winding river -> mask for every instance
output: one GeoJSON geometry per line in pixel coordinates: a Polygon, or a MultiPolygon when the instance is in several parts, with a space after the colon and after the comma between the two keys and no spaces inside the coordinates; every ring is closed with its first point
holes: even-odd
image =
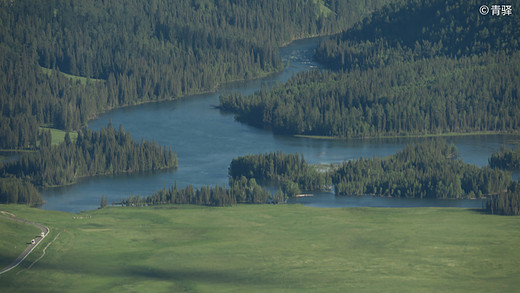
{"type": "MultiPolygon", "coordinates": [[[[303,153],[308,163],[336,163],[361,157],[384,156],[390,155],[400,150],[407,144],[421,139],[415,138],[352,140],[326,140],[276,135],[267,131],[236,122],[231,114],[224,114],[214,107],[222,93],[237,91],[248,95],[263,87],[268,87],[280,82],[286,82],[293,74],[319,66],[312,58],[312,52],[319,42],[319,38],[296,41],[279,50],[282,58],[289,61],[289,66],[281,72],[262,79],[227,84],[215,93],[191,96],[180,100],[148,104],[118,109],[107,113],[89,123],[89,129],[101,129],[111,119],[116,128],[121,124],[138,142],[143,138],[156,141],[161,145],[171,146],[178,157],[178,168],[174,170],[82,178],[74,185],[42,190],[44,201],[43,209],[76,212],[98,208],[102,194],[106,196],[109,202],[115,202],[130,195],[148,195],[164,187],[168,187],[176,181],[179,188],[191,184],[195,186],[208,185],[226,185],[228,180],[227,170],[230,162],[235,157],[252,153],[261,153],[278,150],[288,153],[303,153]]],[[[445,206],[474,208],[480,208],[483,202],[479,200],[412,200],[365,197],[336,197],[331,193],[318,193],[311,197],[300,198],[290,201],[318,207],[370,206],[383,207],[445,206]]],[[[502,145],[511,143],[516,137],[505,135],[478,135],[474,136],[447,137],[446,140],[455,144],[458,148],[460,156],[464,161],[479,166],[486,165],[490,155],[502,145]]]]}

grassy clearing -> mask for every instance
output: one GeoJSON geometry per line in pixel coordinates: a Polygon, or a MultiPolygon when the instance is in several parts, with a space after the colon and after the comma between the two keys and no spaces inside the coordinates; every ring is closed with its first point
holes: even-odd
{"type": "Polygon", "coordinates": [[[337,170],[339,165],[337,164],[329,164],[322,163],[318,164],[310,164],[309,166],[315,170],[316,171],[322,173],[324,173],[332,171],[337,170]]]}
{"type": "Polygon", "coordinates": [[[32,221],[43,223],[51,228],[51,234],[19,268],[0,277],[0,292],[50,291],[81,292],[178,292],[361,292],[515,292],[520,284],[520,252],[517,248],[520,240],[520,217],[508,217],[485,215],[472,210],[441,208],[376,209],[372,208],[323,209],[291,205],[272,206],[264,205],[241,205],[236,207],[218,208],[178,206],[139,208],[112,208],[75,214],[39,210],[16,206],[0,206],[1,210],[7,210],[32,221]],[[65,231],[47,250],[47,255],[32,268],[16,275],[40,255],[43,248],[59,231],[65,231]]]}
{"type": "MultiPolygon", "coordinates": [[[[74,75],[69,74],[61,72],[59,73],[62,74],[62,75],[76,82],[80,82],[81,85],[86,85],[88,80],[90,80],[90,82],[104,82],[104,80],[102,79],[87,78],[85,77],[74,75]]],[[[50,75],[52,74],[52,70],[44,67],[40,67],[44,74],[50,75]]]]}
{"type": "MultiPolygon", "coordinates": [[[[55,146],[56,145],[58,145],[64,141],[65,136],[67,132],[65,131],[50,127],[49,125],[39,126],[40,131],[45,130],[50,130],[51,134],[51,144],[55,146]]],[[[34,152],[34,150],[28,150],[6,149],[0,149],[0,152],[13,153],[25,153],[34,152]]],[[[73,131],[72,130],[69,134],[72,142],[75,142],[77,138],[78,134],[77,132],[73,131]]],[[[8,157],[0,153],[0,161],[4,160],[8,157]]],[[[39,147],[40,142],[38,140],[37,144],[37,147],[39,147]]]]}
{"type": "Polygon", "coordinates": [[[314,3],[318,5],[319,9],[319,13],[326,17],[329,16],[330,13],[335,13],[327,7],[324,0],[313,0],[314,3]]]}
{"type": "MultiPolygon", "coordinates": [[[[51,132],[51,144],[53,145],[57,145],[63,142],[66,134],[68,132],[54,128],[41,126],[43,127],[40,127],[40,130],[50,130],[51,132]]],[[[71,131],[73,132],[69,132],[70,137],[72,142],[74,142],[77,138],[77,132],[71,131]]]]}

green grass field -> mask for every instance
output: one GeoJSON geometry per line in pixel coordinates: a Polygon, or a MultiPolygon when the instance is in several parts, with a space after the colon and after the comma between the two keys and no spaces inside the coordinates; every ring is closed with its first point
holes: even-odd
{"type": "MultiPolygon", "coordinates": [[[[59,73],[68,78],[76,82],[78,82],[82,85],[86,85],[88,80],[90,80],[90,82],[104,82],[104,80],[100,79],[91,78],[89,79],[85,77],[81,76],[73,75],[62,72],[59,73]]],[[[50,75],[52,74],[52,70],[44,67],[40,67],[44,74],[50,75]]]]}
{"type": "MultiPolygon", "coordinates": [[[[64,141],[65,137],[65,136],[67,132],[65,131],[50,127],[42,127],[44,126],[40,127],[40,130],[50,130],[51,134],[51,144],[53,145],[57,145],[64,141]]],[[[72,142],[75,142],[77,138],[78,133],[74,131],[70,131],[69,134],[72,142]]]]}
{"type": "Polygon", "coordinates": [[[313,0],[314,3],[318,5],[319,9],[319,13],[326,17],[329,16],[330,13],[334,13],[333,11],[328,8],[325,4],[325,1],[321,0],[313,0]]]}
{"type": "MultiPolygon", "coordinates": [[[[295,205],[242,205],[225,208],[214,208],[187,206],[171,206],[140,208],[111,208],[75,214],[41,210],[11,205],[0,205],[0,209],[15,213],[20,217],[47,225],[51,230],[50,234],[28,259],[13,271],[0,276],[0,292],[172,292],[186,291],[191,292],[518,292],[520,277],[520,217],[490,216],[471,210],[451,208],[408,208],[404,209],[370,208],[319,209],[295,205]],[[29,270],[25,269],[42,254],[42,249],[61,231],[61,235],[47,250],[46,255],[29,270]]],[[[3,222],[2,233],[12,233],[17,227],[8,227],[3,222]]],[[[25,235],[12,241],[25,241],[25,235]]],[[[2,245],[14,245],[3,241],[2,245]]]]}

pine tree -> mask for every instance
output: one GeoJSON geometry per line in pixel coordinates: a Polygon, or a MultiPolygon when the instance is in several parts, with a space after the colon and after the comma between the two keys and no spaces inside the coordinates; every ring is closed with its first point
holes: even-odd
{"type": "Polygon", "coordinates": [[[100,204],[100,208],[102,209],[106,207],[107,207],[107,198],[103,195],[102,195],[100,204]]]}

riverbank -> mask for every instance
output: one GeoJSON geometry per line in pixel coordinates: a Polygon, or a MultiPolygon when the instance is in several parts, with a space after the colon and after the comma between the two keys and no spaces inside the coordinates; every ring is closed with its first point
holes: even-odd
{"type": "MultiPolygon", "coordinates": [[[[97,119],[102,115],[115,110],[131,107],[149,104],[167,102],[175,101],[189,98],[195,96],[216,93],[230,84],[238,82],[245,82],[264,79],[273,76],[282,72],[290,65],[287,60],[282,67],[269,71],[256,72],[254,76],[249,76],[242,78],[229,79],[216,83],[214,87],[208,90],[194,90],[188,93],[174,97],[164,98],[142,101],[134,102],[113,107],[109,106],[94,114],[88,117],[88,122],[97,119]]],[[[334,35],[339,32],[331,34],[317,35],[294,37],[289,41],[281,44],[279,49],[287,48],[293,43],[297,41],[302,41],[306,40],[319,39],[334,35]]],[[[76,80],[80,81],[85,86],[87,78],[80,76],[76,76],[64,73],[64,76],[76,81],[76,80]]],[[[42,67],[41,68],[46,74],[50,74],[52,70],[42,67]]],[[[90,79],[91,81],[100,82],[106,82],[106,80],[96,79],[90,79]]],[[[81,126],[85,128],[85,125],[81,126]]]]}
{"type": "Polygon", "coordinates": [[[0,205],[0,209],[15,213],[20,217],[47,225],[52,231],[63,231],[59,239],[48,248],[44,257],[29,270],[25,270],[41,253],[41,247],[16,269],[2,276],[0,291],[11,292],[55,292],[59,283],[60,291],[149,291],[156,292],[184,290],[202,292],[347,292],[416,292],[420,291],[467,292],[515,291],[520,284],[517,277],[520,273],[520,253],[516,248],[520,236],[517,232],[520,218],[487,215],[471,209],[433,208],[390,209],[372,208],[322,209],[310,208],[299,205],[241,205],[224,208],[214,208],[191,206],[169,206],[138,208],[110,208],[74,214],[28,208],[23,206],[0,205]]]}
{"type": "Polygon", "coordinates": [[[397,135],[382,135],[378,136],[356,137],[347,137],[331,136],[309,135],[294,135],[294,137],[305,138],[317,139],[328,140],[337,140],[356,139],[360,140],[377,139],[402,138],[417,138],[444,137],[465,136],[488,135],[510,135],[517,136],[520,140],[520,132],[489,131],[474,131],[470,132],[460,132],[438,133],[415,134],[397,135]]]}

